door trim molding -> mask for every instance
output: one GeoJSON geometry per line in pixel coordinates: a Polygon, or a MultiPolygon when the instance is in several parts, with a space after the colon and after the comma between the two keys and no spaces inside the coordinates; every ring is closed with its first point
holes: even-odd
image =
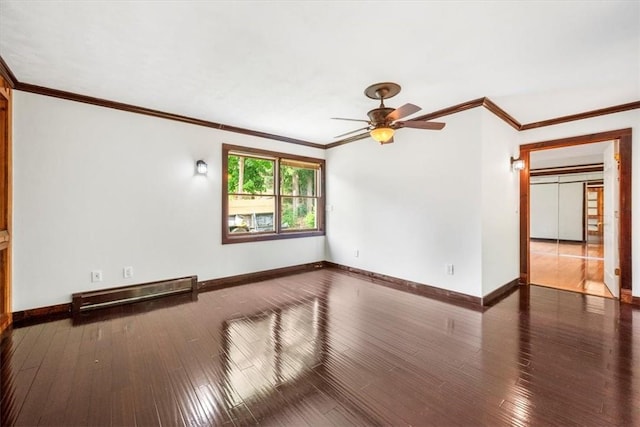
{"type": "Polygon", "coordinates": [[[632,193],[631,182],[632,160],[631,156],[632,142],[632,128],[616,130],[545,141],[531,143],[520,145],[520,157],[525,163],[525,168],[520,171],[520,283],[529,285],[530,268],[529,253],[530,228],[529,221],[530,196],[529,192],[530,176],[530,152],[614,140],[619,140],[620,168],[619,172],[620,184],[620,208],[619,219],[620,265],[621,273],[620,277],[621,289],[631,291],[632,287],[632,236],[631,221],[632,213],[631,209],[632,193]]]}
{"type": "Polygon", "coordinates": [[[0,119],[3,123],[0,123],[0,150],[3,154],[2,163],[0,170],[0,197],[4,198],[1,204],[3,210],[0,214],[4,216],[3,222],[6,227],[0,231],[1,237],[0,250],[4,251],[0,256],[0,278],[4,283],[0,287],[1,310],[0,311],[0,333],[12,324],[12,237],[12,152],[12,93],[11,84],[0,75],[0,97],[3,101],[4,107],[0,119]]]}

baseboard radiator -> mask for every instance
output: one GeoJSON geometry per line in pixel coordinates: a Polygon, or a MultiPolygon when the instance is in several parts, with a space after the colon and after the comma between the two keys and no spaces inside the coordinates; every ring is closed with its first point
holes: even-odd
{"type": "Polygon", "coordinates": [[[86,292],[74,293],[72,296],[72,314],[76,315],[81,312],[91,310],[136,302],[144,300],[183,293],[191,293],[193,300],[197,300],[198,290],[198,285],[197,276],[190,276],[181,278],[167,280],[119,287],[86,292]]]}

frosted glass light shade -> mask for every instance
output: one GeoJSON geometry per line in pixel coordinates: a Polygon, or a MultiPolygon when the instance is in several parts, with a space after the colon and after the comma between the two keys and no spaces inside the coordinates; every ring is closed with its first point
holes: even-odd
{"type": "Polygon", "coordinates": [[[382,143],[386,142],[393,137],[394,133],[394,129],[387,127],[378,127],[380,128],[375,128],[370,131],[370,136],[378,142],[382,143]]]}
{"type": "Polygon", "coordinates": [[[516,159],[512,157],[511,160],[512,169],[515,171],[519,171],[524,169],[525,167],[525,163],[523,159],[516,159]]]}
{"type": "Polygon", "coordinates": [[[196,163],[196,170],[197,174],[204,175],[206,175],[208,171],[208,165],[202,160],[198,160],[196,163]]]}

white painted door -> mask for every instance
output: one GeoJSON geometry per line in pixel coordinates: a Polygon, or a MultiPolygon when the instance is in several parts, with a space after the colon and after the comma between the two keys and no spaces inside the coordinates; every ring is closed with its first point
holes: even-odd
{"type": "Polygon", "coordinates": [[[619,235],[618,231],[619,227],[619,192],[618,161],[616,160],[617,142],[612,141],[604,152],[604,187],[603,191],[604,195],[603,220],[604,254],[604,283],[615,297],[619,299],[619,275],[615,273],[619,266],[619,235]]]}

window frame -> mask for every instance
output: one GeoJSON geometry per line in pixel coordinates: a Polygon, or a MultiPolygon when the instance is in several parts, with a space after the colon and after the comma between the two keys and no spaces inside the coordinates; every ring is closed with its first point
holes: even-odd
{"type": "Polygon", "coordinates": [[[228,144],[222,144],[222,166],[221,170],[222,178],[222,215],[221,220],[222,244],[227,244],[262,241],[321,236],[325,235],[325,180],[326,168],[324,159],[315,158],[228,144]],[[274,195],[275,199],[274,214],[274,231],[250,233],[230,233],[229,228],[229,198],[228,183],[229,179],[228,172],[228,158],[230,153],[243,154],[260,158],[274,159],[274,195]],[[316,220],[317,228],[310,230],[293,229],[293,230],[282,229],[281,218],[281,201],[283,197],[293,197],[281,194],[280,166],[281,160],[317,164],[319,167],[319,175],[316,185],[317,197],[316,220]]]}

